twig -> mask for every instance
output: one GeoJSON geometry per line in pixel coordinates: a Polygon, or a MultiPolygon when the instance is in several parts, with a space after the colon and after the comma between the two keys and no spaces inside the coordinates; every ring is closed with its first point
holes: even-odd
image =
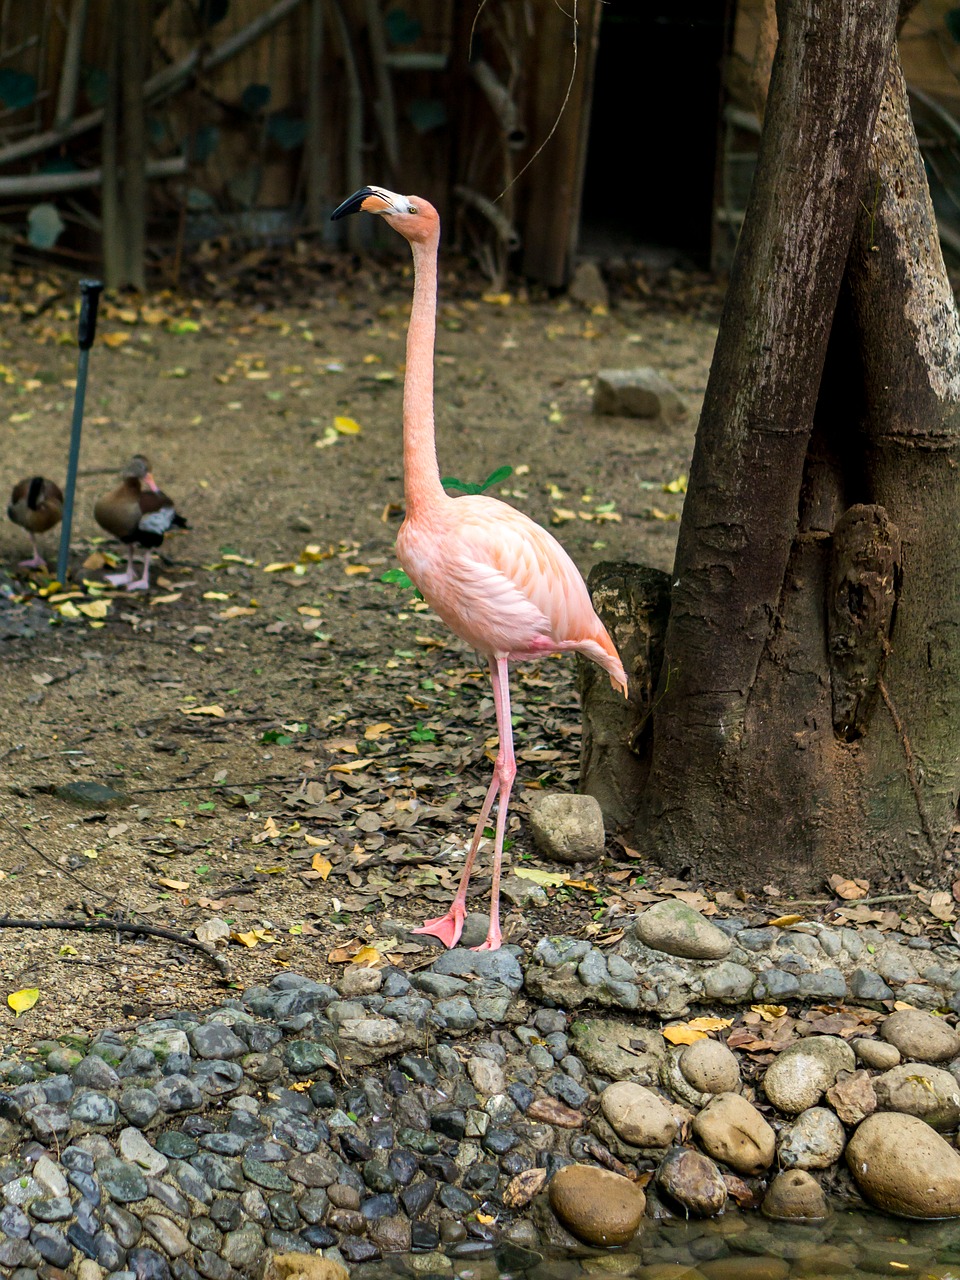
{"type": "Polygon", "coordinates": [[[464,203],[477,210],[491,223],[504,246],[511,252],[517,249],[521,242],[519,234],[507,216],[487,197],[461,184],[454,186],[454,192],[464,203]]]}
{"type": "Polygon", "coordinates": [[[173,930],[143,924],[105,919],[81,920],[68,918],[59,920],[9,917],[0,917],[0,928],[16,928],[38,930],[52,929],[85,932],[93,930],[101,930],[132,933],[169,940],[201,952],[216,966],[225,981],[232,981],[233,973],[229,960],[215,951],[211,945],[173,930]]]}
{"type": "Polygon", "coordinates": [[[780,899],[779,901],[791,906],[827,906],[838,908],[843,904],[856,905],[873,905],[878,903],[909,899],[915,897],[913,892],[880,895],[854,899],[780,899]]]}

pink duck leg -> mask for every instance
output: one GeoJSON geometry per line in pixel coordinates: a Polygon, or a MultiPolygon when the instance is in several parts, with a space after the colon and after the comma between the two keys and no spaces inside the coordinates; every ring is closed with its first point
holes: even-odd
{"type": "Polygon", "coordinates": [[[47,566],[45,561],[40,552],[35,536],[31,535],[31,541],[33,553],[33,557],[18,562],[19,567],[28,569],[33,568],[46,570],[47,566]]]}
{"type": "Polygon", "coordinates": [[[133,579],[132,558],[131,559],[131,579],[126,584],[126,591],[148,590],[150,585],[149,576],[149,572],[151,555],[150,548],[145,550],[142,574],[139,579],[133,579]]]}
{"type": "Polygon", "coordinates": [[[125,586],[132,581],[134,577],[133,556],[132,548],[128,547],[127,558],[127,566],[125,572],[117,574],[106,574],[106,579],[112,586],[125,586]]]}
{"type": "Polygon", "coordinates": [[[466,893],[475,858],[494,799],[499,795],[499,802],[496,827],[489,930],[485,942],[473,950],[498,950],[502,941],[499,920],[499,895],[502,855],[509,799],[516,774],[510,706],[508,662],[506,658],[496,658],[490,664],[499,740],[493,778],[484,800],[458,888],[450,909],[444,916],[429,920],[412,932],[435,936],[448,947],[454,947],[461,936],[466,910],[466,893]]]}

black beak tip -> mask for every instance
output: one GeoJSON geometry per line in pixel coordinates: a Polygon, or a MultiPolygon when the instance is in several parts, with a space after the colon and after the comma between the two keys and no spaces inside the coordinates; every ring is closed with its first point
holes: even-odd
{"type": "Polygon", "coordinates": [[[373,193],[370,187],[363,187],[341,203],[331,214],[331,221],[337,220],[359,211],[364,200],[373,193]]]}

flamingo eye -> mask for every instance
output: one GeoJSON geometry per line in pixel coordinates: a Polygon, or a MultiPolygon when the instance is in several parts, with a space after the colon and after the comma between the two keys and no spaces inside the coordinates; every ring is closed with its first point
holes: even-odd
{"type": "Polygon", "coordinates": [[[407,209],[407,213],[413,215],[417,214],[418,211],[416,207],[412,205],[408,205],[407,209]]]}

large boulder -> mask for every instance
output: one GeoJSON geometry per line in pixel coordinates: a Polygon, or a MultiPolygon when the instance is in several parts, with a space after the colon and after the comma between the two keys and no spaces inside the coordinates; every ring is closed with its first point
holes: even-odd
{"type": "Polygon", "coordinates": [[[620,1138],[633,1146],[641,1148],[666,1148],[675,1140],[678,1126],[663,1100],[651,1090],[636,1083],[622,1081],[609,1085],[600,1096],[601,1107],[605,1118],[620,1138]]]}
{"type": "Polygon", "coordinates": [[[941,1068],[918,1063],[904,1063],[872,1079],[879,1111],[900,1112],[917,1117],[938,1130],[954,1129],[960,1119],[960,1085],[950,1072],[941,1068]]]}
{"type": "Polygon", "coordinates": [[[935,1218],[960,1217],[960,1154],[919,1117],[897,1113],[875,1113],[860,1124],[847,1144],[846,1161],[857,1186],[866,1199],[884,1211],[909,1218],[935,1218]]]}
{"type": "Polygon", "coordinates": [[[833,1085],[841,1071],[854,1071],[856,1064],[854,1052],[843,1039],[831,1036],[810,1036],[792,1044],[782,1051],[768,1069],[764,1078],[763,1087],[768,1099],[782,1113],[797,1115],[818,1103],[825,1090],[833,1085]]]}
{"type": "Polygon", "coordinates": [[[882,1039],[896,1048],[904,1058],[932,1063],[948,1061],[960,1055],[960,1033],[941,1018],[923,1010],[910,1008],[896,1011],[886,1019],[880,1029],[882,1039]]]}
{"type": "Polygon", "coordinates": [[[635,1234],[645,1211],[645,1196],[641,1188],[629,1179],[613,1172],[592,1166],[575,1164],[562,1167],[552,1176],[548,1189],[549,1203],[560,1222],[572,1235],[588,1244],[604,1247],[628,1244],[635,1234]]]}
{"type": "Polygon", "coordinates": [[[716,1096],[697,1115],[693,1122],[693,1131],[708,1154],[741,1174],[757,1175],[772,1164],[776,1147],[776,1137],[772,1128],[756,1108],[747,1100],[737,1093],[724,1093],[716,1096]]]}

